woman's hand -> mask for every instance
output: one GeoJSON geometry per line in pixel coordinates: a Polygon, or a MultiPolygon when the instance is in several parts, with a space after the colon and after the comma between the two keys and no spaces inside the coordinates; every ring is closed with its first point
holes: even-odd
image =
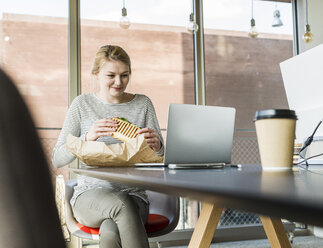
{"type": "Polygon", "coordinates": [[[86,135],[85,138],[86,141],[96,141],[99,137],[104,136],[111,136],[113,132],[115,132],[118,126],[116,121],[109,118],[106,118],[95,121],[94,123],[86,135]]]}
{"type": "Polygon", "coordinates": [[[139,134],[143,134],[146,141],[149,147],[156,152],[160,150],[161,146],[161,142],[160,141],[159,136],[156,131],[152,130],[154,129],[146,128],[142,128],[144,129],[140,129],[137,133],[139,134]]]}

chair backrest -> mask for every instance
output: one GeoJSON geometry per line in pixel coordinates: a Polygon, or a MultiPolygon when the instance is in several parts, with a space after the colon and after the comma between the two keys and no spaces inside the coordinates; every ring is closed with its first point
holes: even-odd
{"type": "Polygon", "coordinates": [[[152,214],[158,214],[166,217],[169,221],[169,223],[167,227],[159,231],[152,232],[148,233],[149,238],[150,237],[155,237],[167,234],[175,229],[178,223],[180,214],[180,202],[178,197],[173,196],[153,191],[150,191],[146,190],[150,204],[149,209],[149,213],[152,214]]]}
{"type": "Polygon", "coordinates": [[[0,194],[1,198],[0,203],[0,237],[1,247],[20,248],[64,248],[65,244],[61,230],[59,219],[55,203],[54,193],[47,163],[35,127],[28,110],[22,98],[10,79],[0,70],[0,194]]]}
{"type": "MultiPolygon", "coordinates": [[[[179,198],[177,197],[164,194],[152,191],[146,191],[150,202],[149,213],[162,215],[168,218],[169,222],[168,226],[163,229],[159,231],[147,233],[148,237],[155,237],[163,235],[168,233],[172,231],[176,228],[179,218],[180,208],[179,198]]],[[[74,191],[74,187],[77,183],[77,179],[66,180],[65,198],[66,208],[66,223],[68,228],[72,234],[78,237],[88,239],[98,239],[98,236],[87,233],[80,230],[75,219],[74,219],[70,204],[69,202],[72,196],[74,191]]]]}

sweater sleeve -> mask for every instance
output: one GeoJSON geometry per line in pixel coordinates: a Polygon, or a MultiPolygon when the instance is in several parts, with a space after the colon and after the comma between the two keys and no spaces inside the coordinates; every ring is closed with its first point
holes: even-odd
{"type": "Polygon", "coordinates": [[[147,96],[146,105],[146,127],[150,128],[154,130],[158,133],[160,141],[161,141],[161,146],[160,150],[155,153],[159,156],[163,156],[164,154],[164,143],[160,128],[156,114],[155,109],[151,100],[147,96]]]}
{"type": "Polygon", "coordinates": [[[75,99],[74,100],[68,110],[64,121],[63,126],[55,146],[52,153],[52,161],[53,165],[57,168],[64,166],[72,162],[75,158],[75,157],[71,152],[66,149],[66,139],[69,133],[77,137],[79,137],[80,136],[81,128],[80,129],[81,123],[81,119],[79,103],[79,97],[75,99]]]}

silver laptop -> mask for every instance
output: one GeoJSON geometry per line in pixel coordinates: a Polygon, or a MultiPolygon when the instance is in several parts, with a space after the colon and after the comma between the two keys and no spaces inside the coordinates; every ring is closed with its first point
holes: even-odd
{"type": "MultiPolygon", "coordinates": [[[[235,109],[227,107],[207,106],[184,104],[170,104],[168,115],[167,134],[164,159],[164,165],[174,169],[187,168],[207,168],[211,167],[220,168],[227,164],[230,164],[231,160],[232,145],[235,119],[235,109]]],[[[135,166],[162,166],[163,164],[153,163],[155,164],[135,164],[135,166]]]]}

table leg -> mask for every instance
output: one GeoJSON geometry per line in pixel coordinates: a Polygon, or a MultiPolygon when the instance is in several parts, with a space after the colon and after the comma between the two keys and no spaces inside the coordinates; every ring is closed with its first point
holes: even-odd
{"type": "Polygon", "coordinates": [[[283,225],[281,221],[281,219],[268,217],[266,216],[260,216],[264,229],[268,239],[271,246],[271,248],[290,248],[291,246],[287,236],[283,225]]]}
{"type": "Polygon", "coordinates": [[[215,231],[221,216],[223,208],[216,207],[214,204],[204,202],[203,205],[201,213],[199,217],[192,236],[189,244],[188,248],[209,248],[215,231]]]}

